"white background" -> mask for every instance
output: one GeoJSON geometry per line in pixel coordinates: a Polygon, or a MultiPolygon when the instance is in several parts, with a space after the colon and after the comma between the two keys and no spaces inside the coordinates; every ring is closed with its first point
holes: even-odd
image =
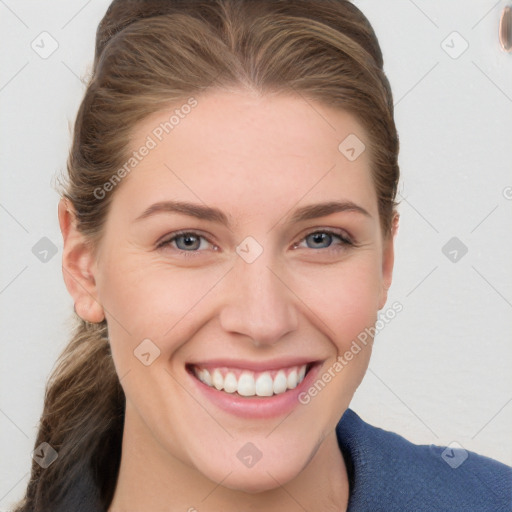
{"type": "MultiPolygon", "coordinates": [[[[512,465],[512,282],[511,261],[512,245],[511,214],[512,158],[512,55],[501,51],[498,40],[499,16],[507,2],[491,0],[385,0],[361,0],[356,3],[372,22],[382,47],[396,106],[395,114],[401,142],[401,221],[394,278],[388,305],[398,300],[405,309],[378,335],[370,370],[350,406],[368,422],[399,433],[414,443],[447,445],[454,440],[464,447],[512,465]],[[441,252],[444,245],[455,236],[468,248],[468,253],[454,263],[441,252]],[[470,47],[456,59],[452,57],[463,49],[464,39],[470,47]]],[[[0,508],[6,509],[23,494],[28,478],[36,430],[42,407],[45,382],[59,353],[67,343],[72,302],[66,291],[61,274],[61,239],[57,218],[58,196],[51,183],[65,167],[72,126],[84,89],[83,80],[92,62],[96,27],[110,2],[103,0],[55,0],[51,2],[0,0],[0,30],[2,46],[0,69],[0,227],[2,235],[0,277],[1,344],[0,371],[0,508]],[[58,42],[58,49],[45,60],[30,47],[44,30],[58,42]],[[40,238],[49,237],[59,252],[44,264],[31,251],[40,238]]]]}

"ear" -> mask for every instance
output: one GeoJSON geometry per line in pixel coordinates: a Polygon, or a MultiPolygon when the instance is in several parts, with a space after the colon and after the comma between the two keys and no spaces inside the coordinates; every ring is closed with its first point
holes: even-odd
{"type": "Polygon", "coordinates": [[[58,210],[59,222],[64,244],[62,266],[64,280],[67,288],[75,303],[75,311],[83,320],[93,323],[100,323],[105,317],[103,309],[97,298],[97,292],[94,274],[94,257],[92,247],[88,244],[84,235],[76,229],[76,214],[71,202],[66,198],[62,198],[59,203],[58,210]]]}
{"type": "Polygon", "coordinates": [[[385,306],[388,295],[388,291],[391,285],[394,263],[394,245],[399,225],[399,214],[395,211],[392,221],[391,232],[385,239],[383,243],[382,274],[382,287],[381,296],[378,309],[380,310],[385,306]]]}

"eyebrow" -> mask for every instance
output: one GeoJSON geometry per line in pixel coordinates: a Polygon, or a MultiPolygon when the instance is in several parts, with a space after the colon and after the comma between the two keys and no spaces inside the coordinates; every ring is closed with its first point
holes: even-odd
{"type": "MultiPolygon", "coordinates": [[[[216,208],[189,202],[175,201],[161,201],[150,206],[134,220],[138,221],[160,213],[178,213],[194,217],[199,219],[218,223],[229,227],[230,223],[225,213],[216,208]]],[[[295,211],[290,221],[292,223],[296,223],[341,212],[355,212],[371,218],[370,213],[362,207],[351,201],[331,201],[317,204],[308,205],[300,208],[295,211]]]]}

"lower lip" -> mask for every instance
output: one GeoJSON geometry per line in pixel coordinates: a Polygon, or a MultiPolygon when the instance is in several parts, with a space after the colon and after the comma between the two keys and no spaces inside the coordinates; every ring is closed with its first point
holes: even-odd
{"type": "Polygon", "coordinates": [[[295,388],[280,394],[269,397],[243,397],[235,393],[231,394],[206,385],[189,372],[187,373],[199,390],[208,400],[221,409],[231,414],[245,418],[273,418],[288,414],[296,407],[301,404],[299,400],[299,395],[307,390],[314,381],[319,372],[321,364],[316,362],[310,369],[301,383],[295,388]]]}

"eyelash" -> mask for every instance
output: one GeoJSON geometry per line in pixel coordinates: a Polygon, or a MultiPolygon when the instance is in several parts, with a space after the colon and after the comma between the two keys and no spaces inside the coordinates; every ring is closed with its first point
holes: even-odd
{"type": "MultiPolygon", "coordinates": [[[[330,229],[318,229],[307,233],[299,242],[293,244],[294,249],[297,245],[306,240],[307,237],[314,234],[327,234],[337,238],[342,242],[336,245],[331,245],[325,248],[316,249],[325,252],[338,252],[344,250],[348,247],[355,247],[356,243],[351,240],[344,232],[330,229]]],[[[163,240],[157,244],[157,249],[162,249],[168,246],[178,238],[184,235],[192,235],[205,240],[212,245],[214,245],[208,238],[196,231],[181,230],[171,234],[172,236],[163,240]]],[[[197,250],[187,251],[173,246],[172,249],[181,253],[186,257],[195,257],[203,251],[197,250]]],[[[315,250],[313,247],[309,249],[315,250]]]]}

